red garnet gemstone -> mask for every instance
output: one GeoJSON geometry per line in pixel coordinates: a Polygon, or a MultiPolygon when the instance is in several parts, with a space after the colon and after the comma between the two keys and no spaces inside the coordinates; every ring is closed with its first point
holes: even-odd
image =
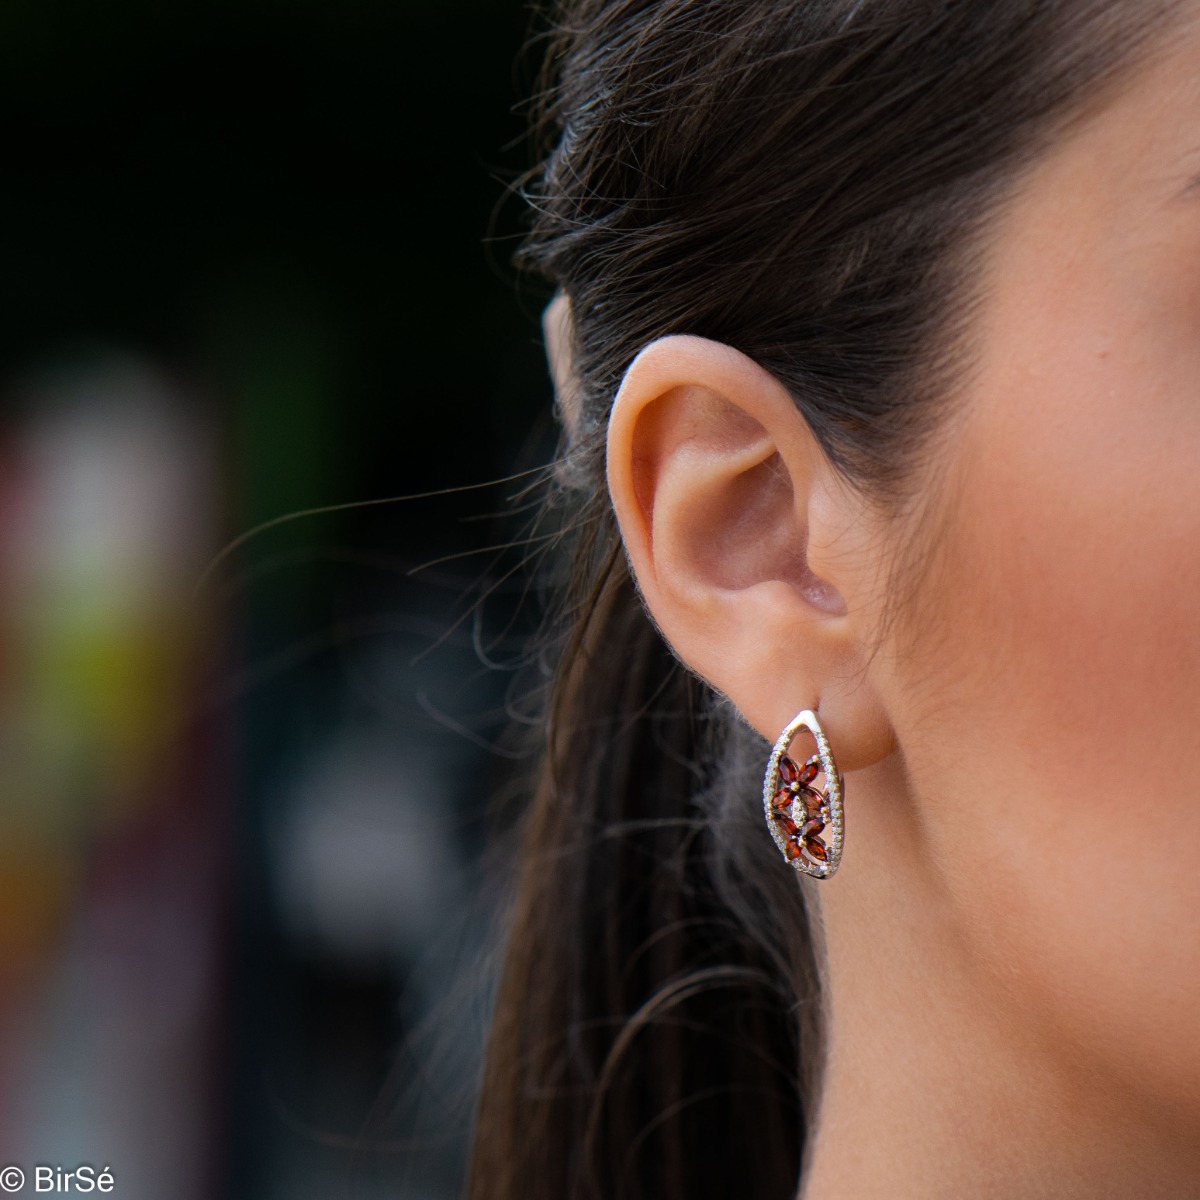
{"type": "Polygon", "coordinates": [[[794,798],[793,793],[786,788],[781,788],[775,794],[772,801],[773,807],[778,810],[785,811],[790,811],[794,798]]]}
{"type": "Polygon", "coordinates": [[[793,838],[788,841],[785,848],[785,853],[788,860],[794,860],[800,857],[801,851],[801,846],[798,839],[793,838]]]}
{"type": "Polygon", "coordinates": [[[804,849],[815,859],[821,862],[828,862],[828,852],[826,846],[819,839],[813,838],[804,841],[804,849]]]}
{"type": "Polygon", "coordinates": [[[815,817],[820,811],[825,801],[825,798],[822,793],[815,789],[806,787],[802,790],[801,797],[804,807],[809,814],[815,817]]]}
{"type": "Polygon", "coordinates": [[[825,825],[824,821],[818,818],[811,818],[804,823],[801,832],[801,836],[806,839],[817,836],[824,829],[825,825]]]}
{"type": "Polygon", "coordinates": [[[820,761],[819,756],[814,756],[807,761],[804,766],[799,772],[798,781],[801,785],[808,785],[814,780],[822,768],[820,761]]]}
{"type": "Polygon", "coordinates": [[[773,818],[784,831],[787,836],[793,836],[798,832],[798,827],[789,815],[781,812],[777,812],[773,814],[773,818]]]}
{"type": "Polygon", "coordinates": [[[780,758],[779,767],[780,777],[785,784],[790,784],[798,781],[801,773],[800,769],[794,761],[786,755],[780,758]]]}

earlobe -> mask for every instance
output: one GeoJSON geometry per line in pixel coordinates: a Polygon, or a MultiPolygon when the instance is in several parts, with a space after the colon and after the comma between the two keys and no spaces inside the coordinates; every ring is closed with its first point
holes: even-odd
{"type": "MultiPolygon", "coordinates": [[[[862,556],[864,530],[851,527],[863,508],[841,483],[785,387],[760,365],[732,348],[697,336],[671,335],[648,345],[630,365],[614,403],[606,441],[608,487],[633,571],[656,624],[683,660],[735,705],[769,741],[800,708],[821,706],[822,719],[842,727],[855,709],[877,725],[880,707],[865,692],[866,611],[855,607],[877,560],[862,556]]],[[[848,770],[861,758],[840,738],[848,770]]],[[[878,749],[881,737],[864,729],[866,741],[878,749]]]]}

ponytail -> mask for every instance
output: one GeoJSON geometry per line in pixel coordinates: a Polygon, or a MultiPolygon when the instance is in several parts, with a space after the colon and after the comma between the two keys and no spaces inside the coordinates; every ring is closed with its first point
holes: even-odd
{"type": "Polygon", "coordinates": [[[793,1200],[805,1126],[799,1049],[815,1064],[815,975],[804,905],[795,880],[758,822],[756,769],[730,743],[741,741],[757,756],[761,741],[675,658],[647,616],[635,588],[610,514],[600,514],[576,550],[574,613],[549,697],[541,768],[523,828],[520,874],[487,1054],[467,1195],[472,1200],[695,1200],[695,1196],[793,1200]]]}

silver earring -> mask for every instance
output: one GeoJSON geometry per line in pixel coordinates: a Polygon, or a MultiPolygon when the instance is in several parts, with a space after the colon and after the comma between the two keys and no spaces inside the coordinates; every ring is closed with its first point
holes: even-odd
{"type": "Polygon", "coordinates": [[[804,709],[787,725],[774,745],[765,774],[763,796],[766,818],[772,836],[787,861],[798,870],[816,878],[827,879],[836,871],[841,859],[844,839],[843,783],[827,739],[814,712],[804,709]],[[791,742],[801,730],[807,731],[815,741],[816,752],[800,765],[788,753],[791,742]],[[824,786],[817,785],[817,776],[823,776],[824,786]],[[819,835],[827,831],[827,844],[819,835]]]}

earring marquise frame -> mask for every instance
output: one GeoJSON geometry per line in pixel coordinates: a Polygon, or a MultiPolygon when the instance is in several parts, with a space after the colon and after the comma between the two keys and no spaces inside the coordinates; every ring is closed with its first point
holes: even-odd
{"type": "Polygon", "coordinates": [[[835,873],[841,861],[844,839],[843,782],[825,734],[815,713],[804,709],[782,731],[771,752],[764,780],[763,800],[768,827],[785,860],[798,871],[818,879],[827,879],[835,873]],[[825,780],[824,790],[801,788],[796,792],[788,813],[789,822],[782,822],[774,799],[781,788],[781,762],[793,740],[802,730],[811,734],[816,746],[816,756],[825,780]],[[821,861],[808,852],[805,841],[797,835],[789,835],[785,826],[790,823],[792,829],[803,828],[809,817],[803,802],[803,793],[810,790],[823,796],[820,810],[828,840],[826,861],[821,861]]]}

